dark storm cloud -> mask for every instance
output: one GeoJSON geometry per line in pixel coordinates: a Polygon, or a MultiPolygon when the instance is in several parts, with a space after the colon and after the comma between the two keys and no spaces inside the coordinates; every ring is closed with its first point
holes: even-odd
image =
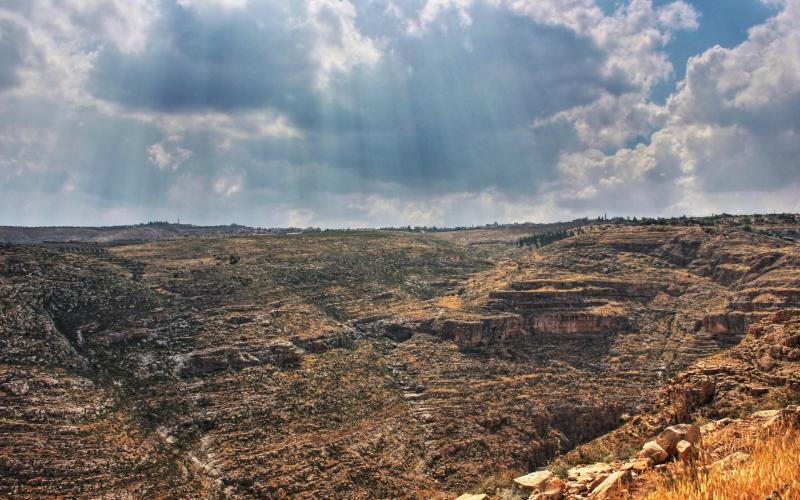
{"type": "Polygon", "coordinates": [[[231,111],[269,107],[290,111],[295,115],[303,115],[302,107],[315,99],[311,91],[315,69],[308,57],[310,47],[306,29],[291,27],[279,4],[264,3],[250,10],[206,11],[166,4],[142,53],[124,54],[113,45],[106,45],[100,54],[92,75],[92,91],[99,97],[134,108],[165,112],[204,110],[231,111]]]}
{"type": "MultiPolygon", "coordinates": [[[[378,68],[362,68],[338,77],[321,93],[310,92],[309,64],[262,57],[257,50],[246,49],[229,62],[219,55],[220,45],[208,41],[209,34],[217,31],[218,18],[206,21],[213,24],[190,30],[194,36],[128,59],[115,54],[116,64],[101,58],[100,67],[125,77],[130,82],[122,102],[130,106],[160,106],[161,111],[177,110],[187,106],[219,108],[271,106],[288,115],[306,134],[303,145],[260,139],[245,145],[255,162],[326,163],[339,170],[352,172],[365,181],[390,181],[422,191],[450,191],[498,186],[529,193],[539,181],[551,177],[558,153],[576,142],[569,126],[560,122],[533,133],[531,121],[573,106],[588,103],[603,92],[618,93],[630,88],[621,77],[605,78],[600,75],[605,56],[590,40],[564,28],[537,25],[524,18],[483,5],[474,9],[481,22],[464,28],[455,16],[444,16],[441,26],[420,37],[403,36],[392,40],[391,49],[384,52],[378,68]],[[165,77],[159,66],[192,67],[192,71],[170,69],[165,77]],[[180,56],[179,63],[154,62],[180,56]],[[150,68],[132,72],[140,62],[150,68]],[[211,84],[215,90],[201,93],[190,89],[208,89],[211,84]],[[214,69],[221,64],[226,68],[217,74],[214,69]],[[161,83],[141,83],[151,78],[161,83]]],[[[220,42],[227,54],[237,46],[264,46],[252,40],[260,31],[250,34],[246,25],[256,22],[250,14],[239,13],[226,20],[224,33],[237,32],[236,37],[220,42]]],[[[271,34],[287,48],[291,34],[271,34]]],[[[180,21],[194,25],[202,18],[180,21]]],[[[284,52],[304,57],[288,47],[284,52]]]]}
{"type": "MultiPolygon", "coordinates": [[[[341,88],[340,93],[350,96],[350,108],[359,120],[355,133],[359,143],[343,149],[336,164],[356,166],[367,174],[380,175],[398,182],[434,183],[441,190],[441,181],[455,189],[472,188],[485,184],[513,186],[537,176],[547,176],[548,144],[538,144],[529,129],[533,121],[573,106],[587,103],[605,90],[618,91],[624,84],[602,78],[600,74],[604,56],[591,42],[563,28],[538,26],[525,19],[488,7],[476,7],[473,15],[481,20],[463,29],[454,15],[443,20],[443,26],[420,38],[407,38],[398,43],[383,64],[388,71],[373,72],[352,79],[352,89],[341,88]]],[[[554,138],[557,143],[567,143],[570,138],[566,137],[554,138]]]]}
{"type": "Polygon", "coordinates": [[[420,37],[408,37],[399,31],[399,24],[386,16],[374,16],[383,22],[370,28],[391,35],[390,50],[385,50],[377,68],[360,68],[334,78],[325,90],[314,90],[314,65],[309,56],[312,40],[307,28],[292,28],[287,19],[275,16],[279,9],[238,10],[210,15],[173,6],[163,14],[147,47],[141,54],[125,55],[110,46],[102,51],[92,76],[94,94],[132,108],[169,112],[192,110],[231,111],[270,108],[285,114],[307,134],[304,148],[262,140],[247,146],[258,161],[321,162],[355,174],[366,181],[388,181],[422,190],[449,191],[497,186],[529,193],[539,181],[551,177],[558,152],[575,141],[567,128],[558,126],[559,133],[534,135],[530,129],[531,121],[592,100],[605,91],[616,95],[631,88],[622,76],[601,77],[605,54],[590,40],[561,27],[535,25],[528,19],[481,4],[472,10],[479,22],[463,27],[455,14],[444,15],[439,25],[420,37]]]}
{"type": "Polygon", "coordinates": [[[16,86],[20,82],[17,73],[24,60],[26,48],[28,44],[28,34],[26,29],[13,22],[6,20],[0,20],[0,91],[16,86]]]}

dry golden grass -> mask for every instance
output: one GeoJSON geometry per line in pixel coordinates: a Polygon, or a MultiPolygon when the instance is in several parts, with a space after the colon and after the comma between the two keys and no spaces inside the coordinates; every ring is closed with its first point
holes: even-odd
{"type": "Polygon", "coordinates": [[[435,300],[434,303],[436,306],[441,307],[447,309],[458,309],[462,307],[462,300],[460,296],[448,295],[435,300]]]}
{"type": "MultiPolygon", "coordinates": [[[[752,456],[752,460],[727,470],[712,466],[703,470],[698,466],[671,480],[664,479],[659,486],[645,497],[649,500],[688,500],[693,499],[711,500],[780,498],[784,500],[800,498],[800,433],[795,429],[788,429],[762,436],[755,435],[742,438],[738,445],[752,456]],[[770,496],[776,491],[778,496],[770,496]]],[[[702,456],[699,465],[704,461],[702,456]]]]}

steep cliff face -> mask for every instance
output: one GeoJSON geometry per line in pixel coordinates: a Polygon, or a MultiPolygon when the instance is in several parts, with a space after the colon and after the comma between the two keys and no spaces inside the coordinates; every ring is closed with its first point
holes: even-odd
{"type": "Polygon", "coordinates": [[[548,334],[598,334],[619,332],[627,329],[629,325],[626,317],[615,315],[607,315],[583,312],[553,312],[541,314],[532,315],[527,318],[528,329],[533,334],[541,333],[548,334]]]}
{"type": "Polygon", "coordinates": [[[609,334],[625,330],[629,325],[626,317],[617,315],[562,311],[564,312],[548,312],[536,314],[491,316],[472,321],[447,319],[442,323],[440,334],[443,339],[452,340],[461,346],[476,346],[512,342],[511,341],[537,343],[553,341],[552,337],[541,337],[548,334],[561,335],[596,335],[609,334]]]}
{"type": "Polygon", "coordinates": [[[800,307],[800,288],[788,288],[762,285],[755,288],[744,289],[737,293],[735,299],[731,302],[731,307],[741,311],[752,312],[775,310],[786,308],[800,307]]]}
{"type": "Polygon", "coordinates": [[[468,321],[446,320],[441,331],[442,338],[451,339],[462,345],[486,345],[514,340],[539,343],[552,341],[548,335],[602,335],[618,333],[632,328],[629,320],[618,304],[631,303],[645,303],[667,287],[661,284],[641,284],[608,279],[560,280],[541,280],[512,281],[507,288],[490,292],[485,307],[490,314],[479,320],[468,321]],[[608,304],[616,304],[611,309],[608,304]]]}
{"type": "MultiPolygon", "coordinates": [[[[622,427],[575,449],[553,466],[579,462],[582,456],[616,456],[623,450],[637,449],[652,438],[659,448],[647,443],[644,450],[627,462],[618,460],[609,464],[601,464],[608,470],[633,470],[632,481],[623,488],[634,498],[666,480],[672,481],[690,471],[680,463],[702,459],[705,464],[731,456],[747,456],[748,447],[737,442],[742,435],[755,432],[760,442],[785,430],[787,426],[798,428],[800,411],[795,404],[800,393],[800,333],[800,309],[786,309],[752,318],[745,337],[740,344],[720,354],[701,360],[672,379],[660,390],[651,410],[638,416],[622,427]],[[685,456],[673,451],[660,457],[653,451],[676,441],[667,439],[672,429],[687,429],[690,422],[702,423],[703,440],[693,442],[694,454],[685,456]],[[731,431],[722,444],[712,435],[724,427],[731,431]],[[669,463],[657,466],[660,472],[651,471],[653,467],[665,461],[669,463]]],[[[570,499],[591,497],[592,488],[564,490],[565,496],[570,499]]],[[[782,484],[774,483],[771,488],[783,488],[782,484]]]]}
{"type": "Polygon", "coordinates": [[[800,344],[797,340],[800,333],[800,309],[786,309],[760,316],[747,327],[747,334],[737,346],[719,356],[703,360],[683,372],[665,387],[661,403],[668,418],[673,421],[686,421],[696,412],[718,418],[755,410],[760,406],[771,402],[778,405],[789,402],[800,395],[800,344]]]}
{"type": "Polygon", "coordinates": [[[507,341],[527,335],[527,331],[523,328],[522,319],[516,315],[486,317],[476,321],[447,320],[442,323],[441,334],[442,338],[455,341],[459,345],[467,346],[486,345],[498,342],[507,341]]]}
{"type": "Polygon", "coordinates": [[[715,314],[710,314],[703,317],[702,324],[702,328],[707,332],[716,336],[728,336],[741,335],[745,334],[748,320],[747,315],[741,312],[735,311],[735,312],[715,314]]]}

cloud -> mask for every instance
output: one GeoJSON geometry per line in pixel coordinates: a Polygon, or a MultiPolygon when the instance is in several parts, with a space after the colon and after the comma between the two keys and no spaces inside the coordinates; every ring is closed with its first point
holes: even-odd
{"type": "Polygon", "coordinates": [[[334,73],[347,73],[357,66],[373,67],[380,60],[380,51],[374,41],[359,32],[355,24],[357,13],[355,6],[347,0],[307,0],[307,22],[313,33],[313,44],[312,57],[318,67],[316,79],[316,86],[323,89],[328,85],[334,73]]]}
{"type": "Polygon", "coordinates": [[[670,30],[683,29],[697,29],[699,26],[698,14],[696,10],[684,1],[676,1],[657,10],[657,17],[660,24],[670,30]]]}
{"type": "Polygon", "coordinates": [[[151,163],[160,169],[167,169],[176,170],[192,156],[192,152],[176,144],[181,139],[177,137],[170,137],[164,141],[153,144],[147,149],[148,157],[151,163]]]}
{"type": "Polygon", "coordinates": [[[770,1],[776,16],[751,29],[744,44],[706,47],[688,61],[686,76],[666,103],[652,101],[657,88],[675,80],[672,46],[684,31],[709,29],[689,1],[628,0],[604,11],[592,0],[418,0],[379,2],[368,0],[124,0],[8,0],[0,9],[0,211],[8,221],[50,223],[48,210],[20,210],[22,201],[78,207],[70,214],[81,222],[99,209],[122,217],[167,218],[178,212],[201,222],[319,225],[465,224],[506,220],[568,218],[603,212],[660,214],[722,209],[749,206],[769,206],[771,192],[776,206],[794,206],[788,186],[797,186],[799,88],[798,0],[770,1]]]}
{"type": "Polygon", "coordinates": [[[177,0],[178,5],[187,8],[220,8],[224,10],[235,9],[244,9],[248,4],[248,0],[177,0]]]}
{"type": "Polygon", "coordinates": [[[322,105],[317,90],[324,89],[336,75],[345,75],[359,67],[373,67],[380,60],[380,51],[374,41],[360,33],[355,24],[357,12],[354,6],[347,0],[307,0],[301,3],[266,1],[251,5],[246,2],[183,2],[163,9],[145,49],[137,54],[126,54],[114,47],[105,47],[99,54],[91,75],[91,91],[98,98],[120,104],[126,108],[165,112],[207,111],[228,112],[258,109],[272,109],[301,119],[322,105]],[[208,3],[228,8],[208,9],[208,3]]]}
{"type": "Polygon", "coordinates": [[[647,137],[665,125],[667,113],[663,106],[659,106],[649,102],[638,93],[627,93],[619,96],[606,94],[586,105],[574,107],[556,114],[548,119],[534,122],[534,127],[541,128],[554,121],[561,121],[571,124],[580,140],[587,146],[602,150],[615,150],[628,144],[632,138],[647,137]]]}
{"type": "Polygon", "coordinates": [[[244,181],[242,175],[230,169],[226,169],[226,171],[222,172],[212,183],[214,193],[226,197],[234,196],[242,191],[244,181]]]}
{"type": "Polygon", "coordinates": [[[772,198],[772,206],[796,207],[795,195],[786,186],[800,187],[800,171],[795,160],[800,156],[800,116],[796,112],[800,105],[800,11],[797,2],[788,2],[784,10],[764,24],[751,29],[747,40],[738,46],[728,49],[716,46],[689,60],[685,81],[666,104],[664,126],[654,133],[649,143],[621,149],[609,155],[590,149],[580,153],[563,155],[558,166],[563,174],[560,203],[570,207],[597,205],[614,206],[618,209],[649,208],[655,212],[664,211],[675,213],[696,206],[710,206],[697,201],[708,195],[717,201],[713,207],[719,211],[732,208],[719,193],[730,193],[740,198],[750,192],[753,200],[765,198],[758,193],[775,192],[784,198],[772,198]],[[572,196],[576,191],[588,193],[584,198],[572,196]]]}
{"type": "Polygon", "coordinates": [[[219,152],[230,150],[234,142],[239,141],[270,138],[291,139],[301,139],[303,135],[302,131],[296,128],[286,116],[266,110],[264,111],[246,111],[234,113],[208,112],[192,112],[163,114],[147,113],[136,113],[131,115],[142,121],[152,123],[165,133],[168,138],[179,137],[183,134],[203,135],[213,140],[219,152]]]}
{"type": "Polygon", "coordinates": [[[0,92],[6,89],[16,86],[19,82],[18,72],[24,61],[29,41],[27,31],[21,26],[11,21],[0,19],[0,92]]]}
{"type": "Polygon", "coordinates": [[[420,11],[416,20],[406,19],[408,33],[415,35],[421,35],[436,21],[439,16],[448,11],[457,11],[461,27],[466,27],[473,23],[469,10],[475,0],[427,0],[420,11]]]}
{"type": "Polygon", "coordinates": [[[285,8],[276,6],[279,15],[256,17],[242,9],[215,12],[171,6],[163,11],[154,35],[141,53],[125,55],[114,47],[106,47],[99,53],[91,73],[91,92],[98,98],[122,105],[124,108],[168,113],[194,111],[210,111],[231,112],[255,108],[292,108],[295,95],[307,95],[314,68],[303,54],[305,49],[293,38],[291,29],[285,23],[289,14],[285,8]]]}

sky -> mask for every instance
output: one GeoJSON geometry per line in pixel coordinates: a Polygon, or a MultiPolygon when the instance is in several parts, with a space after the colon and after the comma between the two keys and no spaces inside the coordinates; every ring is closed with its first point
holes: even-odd
{"type": "Polygon", "coordinates": [[[350,227],[417,225],[455,226],[503,222],[545,222],[595,216],[661,216],[800,211],[800,0],[24,0],[0,0],[0,225],[112,225],[157,220],[261,226],[350,227]]]}

